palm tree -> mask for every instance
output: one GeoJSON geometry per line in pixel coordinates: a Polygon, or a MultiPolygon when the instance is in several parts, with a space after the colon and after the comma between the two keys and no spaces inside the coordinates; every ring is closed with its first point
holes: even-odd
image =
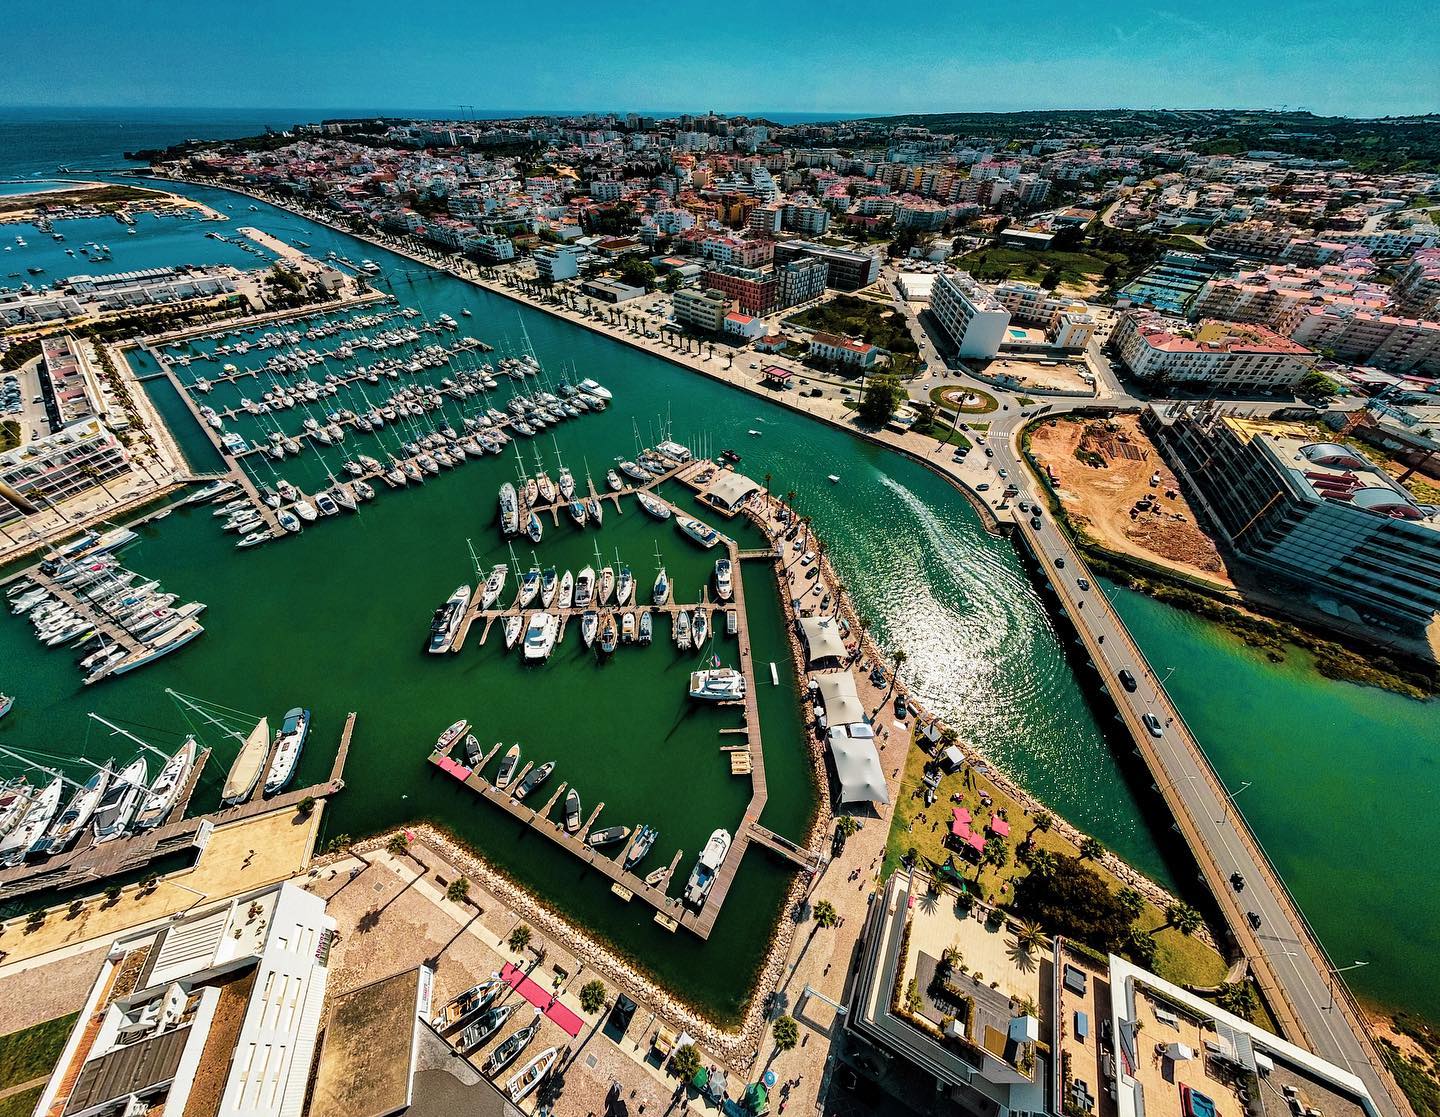
{"type": "Polygon", "coordinates": [[[1048,811],[1040,810],[1032,817],[1032,825],[1027,840],[1037,832],[1048,833],[1052,828],[1055,819],[1048,811]]]}
{"type": "Polygon", "coordinates": [[[532,940],[533,933],[527,924],[521,923],[514,928],[508,938],[507,944],[514,953],[522,953],[532,940]]]}
{"type": "Polygon", "coordinates": [[[907,660],[908,655],[903,648],[897,648],[892,653],[892,657],[895,666],[892,672],[890,686],[887,692],[886,700],[888,701],[893,693],[895,686],[898,681],[900,669],[907,660]]]}
{"type": "Polygon", "coordinates": [[[1202,918],[1199,912],[1192,907],[1183,903],[1177,903],[1167,907],[1165,911],[1166,921],[1166,926],[1178,930],[1182,935],[1189,936],[1195,933],[1202,924],[1202,918]]]}
{"type": "Polygon", "coordinates": [[[788,1014],[777,1018],[772,1026],[772,1032],[777,1050],[788,1051],[795,1047],[799,1038],[798,1026],[795,1020],[788,1014]]]}
{"type": "Polygon", "coordinates": [[[1144,912],[1145,900],[1141,893],[1132,887],[1127,886],[1120,889],[1117,893],[1117,900],[1132,921],[1140,916],[1144,912]]]}
{"type": "Polygon", "coordinates": [[[1082,859],[1098,860],[1104,853],[1104,846],[1095,837],[1085,837],[1080,846],[1080,855],[1082,859]]]}
{"type": "Polygon", "coordinates": [[[834,927],[838,922],[838,914],[834,906],[830,901],[822,899],[816,903],[813,915],[815,925],[812,929],[812,936],[818,929],[834,927]]]}
{"type": "Polygon", "coordinates": [[[446,891],[446,899],[452,903],[459,904],[464,903],[468,900],[469,886],[468,880],[462,876],[450,882],[446,891]]]}
{"type": "Polygon", "coordinates": [[[1017,947],[1028,956],[1046,944],[1047,940],[1045,934],[1038,924],[1030,921],[1025,921],[1020,924],[1015,933],[1017,947]]]}

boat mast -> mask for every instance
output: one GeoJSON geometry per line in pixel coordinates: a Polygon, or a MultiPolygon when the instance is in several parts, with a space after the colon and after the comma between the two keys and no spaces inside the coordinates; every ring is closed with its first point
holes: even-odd
{"type": "MultiPolygon", "coordinates": [[[[204,709],[188,696],[179,693],[167,687],[165,693],[180,704],[196,713],[208,723],[219,728],[226,735],[243,744],[246,740],[246,736],[227,726],[204,709]]],[[[248,719],[252,716],[239,711],[230,711],[241,715],[248,719]]],[[[257,725],[260,719],[255,717],[257,725]]]]}
{"type": "Polygon", "coordinates": [[[124,729],[115,725],[97,713],[89,712],[89,717],[128,739],[137,744],[142,748],[168,762],[171,757],[124,729]]]}
{"type": "Polygon", "coordinates": [[[481,581],[481,565],[473,547],[473,543],[469,537],[466,538],[467,546],[472,564],[472,568],[477,581],[481,581]]]}

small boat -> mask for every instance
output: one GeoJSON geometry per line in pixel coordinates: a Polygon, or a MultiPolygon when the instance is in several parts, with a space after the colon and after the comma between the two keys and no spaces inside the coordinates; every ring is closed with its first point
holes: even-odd
{"type": "Polygon", "coordinates": [[[518,743],[514,743],[506,752],[503,757],[495,779],[495,785],[497,789],[504,790],[513,779],[518,768],[521,755],[521,749],[518,743]]]}
{"type": "Polygon", "coordinates": [[[554,567],[549,567],[544,570],[542,574],[540,597],[543,607],[548,609],[553,603],[559,588],[558,573],[554,567]]]}
{"type": "Polygon", "coordinates": [[[613,491],[618,491],[623,488],[623,483],[619,475],[614,469],[610,469],[606,475],[606,482],[608,487],[613,491]]]}
{"type": "Polygon", "coordinates": [[[600,649],[603,654],[611,654],[617,646],[618,628],[613,614],[607,613],[602,621],[600,631],[600,649]]]}
{"type": "Polygon", "coordinates": [[[443,654],[451,651],[471,600],[471,587],[466,583],[455,590],[444,605],[437,609],[433,616],[429,634],[428,649],[429,654],[443,654]]]}
{"type": "Polygon", "coordinates": [[[540,1028],[543,1016],[539,1008],[535,1008],[533,1021],[509,1037],[494,1050],[482,1066],[482,1073],[488,1076],[493,1076],[507,1067],[524,1049],[537,1033],[540,1028]]]}
{"type": "Polygon", "coordinates": [[[697,650],[701,649],[707,639],[709,631],[708,611],[703,608],[696,608],[692,615],[691,634],[692,646],[697,650]]]}
{"type": "Polygon", "coordinates": [[[566,792],[564,826],[568,833],[576,833],[580,828],[582,820],[581,815],[581,800],[578,791],[572,787],[566,792]]]}
{"type": "Polygon", "coordinates": [[[318,517],[318,512],[315,506],[303,499],[296,501],[293,507],[293,511],[299,516],[302,521],[309,522],[315,521],[318,517]]]}
{"type": "Polygon", "coordinates": [[[467,734],[464,740],[464,752],[466,765],[472,769],[478,766],[483,758],[483,754],[477,738],[472,734],[467,734]]]}
{"type": "Polygon", "coordinates": [[[586,566],[578,575],[575,583],[574,604],[575,608],[584,608],[591,603],[595,589],[596,577],[593,568],[586,566]]]}
{"type": "Polygon", "coordinates": [[[309,730],[311,715],[308,709],[294,708],[288,711],[275,739],[274,755],[264,787],[264,795],[273,795],[284,789],[292,781],[309,730]]]}
{"type": "Polygon", "coordinates": [[[528,794],[537,788],[548,778],[554,770],[555,762],[547,761],[529,772],[518,784],[514,793],[514,798],[518,801],[523,801],[528,794]]]}
{"type": "Polygon", "coordinates": [[[587,844],[594,848],[598,848],[620,842],[629,837],[631,829],[625,826],[613,826],[591,832],[586,839],[587,844]]]}
{"type": "Polygon", "coordinates": [[[715,578],[717,595],[721,601],[728,602],[733,597],[732,565],[729,558],[720,558],[715,565],[715,578]]]}
{"type": "Polygon", "coordinates": [[[695,518],[684,516],[676,516],[676,524],[684,534],[707,549],[716,545],[720,539],[719,532],[695,518]]]}
{"type": "Polygon", "coordinates": [[[716,668],[692,672],[690,676],[689,695],[692,699],[703,701],[723,701],[742,700],[745,695],[745,681],[743,673],[733,668],[716,668]]]}
{"type": "Polygon", "coordinates": [[[529,514],[526,525],[526,534],[530,541],[537,544],[541,542],[543,535],[543,526],[539,516],[532,510],[529,514]]]}
{"type": "Polygon", "coordinates": [[[670,506],[646,492],[639,490],[636,494],[638,501],[643,509],[654,518],[661,521],[671,518],[672,512],[670,506]]]}
{"type": "Polygon", "coordinates": [[[4,694],[0,694],[0,717],[3,717],[11,711],[14,701],[13,697],[4,694]]]}
{"type": "Polygon", "coordinates": [[[830,474],[827,478],[832,484],[836,484],[840,482],[840,477],[834,474],[830,474]]]}
{"type": "Polygon", "coordinates": [[[524,627],[524,615],[514,615],[505,617],[503,624],[503,633],[506,650],[512,649],[519,639],[524,627]]]}
{"type": "Polygon", "coordinates": [[[624,855],[623,866],[626,870],[630,870],[649,853],[658,837],[658,831],[647,824],[642,824],[637,829],[631,842],[624,855]]]}
{"type": "Polygon", "coordinates": [[[585,503],[579,500],[571,500],[567,506],[569,514],[577,526],[582,527],[586,524],[588,514],[585,503]]]}
{"type": "Polygon", "coordinates": [[[674,623],[673,636],[678,649],[687,650],[690,646],[690,618],[688,613],[682,610],[674,614],[674,623]]]}
{"type": "Polygon", "coordinates": [[[477,1014],[483,1011],[503,992],[510,987],[496,975],[488,979],[463,991],[447,1003],[430,1019],[431,1027],[442,1033],[463,1025],[477,1014]]]}
{"type": "Polygon", "coordinates": [[[638,633],[638,640],[643,646],[651,643],[653,636],[653,624],[652,615],[649,610],[642,610],[640,615],[638,633]]]}
{"type": "Polygon", "coordinates": [[[588,610],[582,615],[581,624],[581,630],[582,640],[586,648],[592,647],[597,634],[599,625],[599,614],[593,610],[588,610]]]}
{"type": "Polygon", "coordinates": [[[574,576],[567,569],[559,581],[558,598],[559,607],[567,610],[573,608],[575,583],[574,576]]]}
{"type": "Polygon", "coordinates": [[[486,1011],[465,1028],[455,1042],[455,1047],[458,1053],[465,1056],[478,1049],[503,1027],[516,1006],[514,1003],[495,1006],[486,1011]]]}
{"type": "Polygon", "coordinates": [[[591,497],[586,500],[585,505],[589,518],[593,520],[597,528],[603,525],[603,507],[601,502],[598,497],[591,497]]]}
{"type": "Polygon", "coordinates": [[[523,658],[527,661],[542,661],[548,659],[555,646],[559,623],[558,618],[553,614],[543,611],[538,611],[532,614],[524,639],[523,658]]]}
{"type": "Polygon", "coordinates": [[[138,757],[116,775],[94,811],[95,842],[99,844],[121,837],[129,830],[142,798],[146,794],[148,766],[144,757],[138,757]]]}
{"type": "Polygon", "coordinates": [[[615,575],[612,567],[606,566],[600,570],[597,581],[597,599],[600,606],[608,605],[615,587],[615,575]]]}
{"type": "Polygon", "coordinates": [[[713,832],[691,873],[684,891],[684,903],[697,909],[703,905],[714,882],[719,869],[728,853],[731,843],[731,834],[722,828],[713,832]]]}
{"type": "Polygon", "coordinates": [[[462,718],[452,724],[438,736],[436,743],[436,751],[447,752],[459,740],[469,727],[468,721],[462,718]]]}
{"type": "Polygon", "coordinates": [[[288,510],[282,510],[277,513],[277,520],[280,525],[286,532],[293,533],[298,533],[303,529],[299,519],[288,510]]]}
{"type": "Polygon", "coordinates": [[[550,1047],[538,1054],[507,1081],[506,1092],[512,1103],[518,1103],[536,1088],[549,1072],[559,1055],[559,1047],[550,1047]]]}
{"type": "Polygon", "coordinates": [[[531,604],[540,591],[541,585],[541,571],[537,567],[533,567],[522,576],[520,585],[517,595],[517,607],[524,608],[531,604]]]}

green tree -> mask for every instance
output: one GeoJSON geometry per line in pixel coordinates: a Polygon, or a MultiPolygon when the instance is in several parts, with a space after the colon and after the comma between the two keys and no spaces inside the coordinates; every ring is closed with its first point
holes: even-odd
{"type": "Polygon", "coordinates": [[[1095,837],[1085,837],[1080,846],[1080,854],[1082,859],[1096,860],[1100,859],[1104,852],[1104,846],[1095,837]]]}
{"type": "Polygon", "coordinates": [[[619,279],[624,283],[649,290],[654,289],[657,272],[652,264],[638,256],[631,255],[624,258],[619,264],[619,279]]]}
{"type": "Polygon", "coordinates": [[[1055,290],[1060,284],[1062,277],[1061,269],[1057,266],[1053,266],[1045,272],[1039,282],[1039,286],[1047,290],[1055,290]]]}
{"type": "Polygon", "coordinates": [[[837,819],[836,828],[843,838],[849,838],[858,830],[859,826],[858,822],[852,815],[842,815],[837,819]]]}
{"type": "Polygon", "coordinates": [[[790,1015],[783,1015],[775,1020],[772,1026],[772,1033],[777,1049],[783,1051],[791,1050],[797,1045],[799,1038],[799,1030],[796,1022],[790,1015]]]}
{"type": "Polygon", "coordinates": [[[1102,951],[1116,950],[1127,939],[1133,919],[1101,875],[1079,858],[1037,851],[1030,871],[1015,884],[1014,910],[1020,918],[1036,922],[1050,933],[1076,939],[1102,951]],[[1040,865],[1041,853],[1049,860],[1044,867],[1040,865]]]}
{"type": "Polygon", "coordinates": [[[898,377],[887,373],[871,377],[866,384],[858,408],[858,416],[864,424],[878,428],[888,422],[904,395],[898,377]]]}
{"type": "Polygon", "coordinates": [[[683,279],[678,270],[671,270],[666,276],[663,282],[663,289],[668,293],[673,293],[679,290],[683,283],[683,279]]]}
{"type": "Polygon", "coordinates": [[[838,914],[834,906],[830,901],[823,899],[816,903],[813,915],[816,928],[829,928],[835,926],[838,922],[838,914]]]}
{"type": "Polygon", "coordinates": [[[579,998],[582,1009],[588,1014],[598,1013],[604,1006],[607,998],[607,988],[601,980],[595,979],[585,984],[580,991],[579,998]]]}
{"type": "Polygon", "coordinates": [[[463,876],[450,882],[445,893],[447,901],[458,904],[465,903],[469,896],[469,881],[463,876]]]}
{"type": "Polygon", "coordinates": [[[397,833],[391,837],[387,843],[386,848],[387,852],[393,856],[398,858],[409,854],[409,843],[403,834],[397,833]]]}
{"type": "Polygon", "coordinates": [[[522,923],[516,926],[510,934],[507,943],[511,951],[517,953],[523,952],[529,945],[532,940],[533,932],[528,926],[522,923]]]}
{"type": "Polygon", "coordinates": [[[671,1059],[671,1067],[675,1074],[688,1084],[702,1068],[702,1059],[694,1044],[686,1044],[675,1051],[671,1059]]]}
{"type": "Polygon", "coordinates": [[[104,896],[109,903],[113,904],[118,901],[123,891],[122,887],[119,883],[113,882],[104,887],[104,896]]]}

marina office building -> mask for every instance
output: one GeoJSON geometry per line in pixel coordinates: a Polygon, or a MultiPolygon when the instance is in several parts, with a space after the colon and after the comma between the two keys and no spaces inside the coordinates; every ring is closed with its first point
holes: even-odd
{"type": "Polygon", "coordinates": [[[328,960],[336,926],[322,899],[287,881],[205,907],[177,920],[114,941],[35,1111],[73,1117],[163,1111],[172,1114],[200,1113],[254,1117],[297,1117],[302,1112],[328,980],[328,960]]]}
{"type": "Polygon", "coordinates": [[[1358,1077],[1122,959],[1058,938],[1025,951],[1002,913],[969,908],[925,874],[898,872],[877,893],[867,915],[858,971],[844,1019],[851,1044],[886,1065],[883,1082],[915,1110],[943,1117],[1074,1117],[1296,1117],[1378,1117],[1374,1103],[1358,1077]]]}
{"type": "Polygon", "coordinates": [[[1227,416],[1211,404],[1153,405],[1142,413],[1142,426],[1165,454],[1194,504],[1238,556],[1300,588],[1317,607],[1348,620],[1387,627],[1409,636],[1422,636],[1440,610],[1440,508],[1421,504],[1388,474],[1351,447],[1315,438],[1303,429],[1227,416]]]}

